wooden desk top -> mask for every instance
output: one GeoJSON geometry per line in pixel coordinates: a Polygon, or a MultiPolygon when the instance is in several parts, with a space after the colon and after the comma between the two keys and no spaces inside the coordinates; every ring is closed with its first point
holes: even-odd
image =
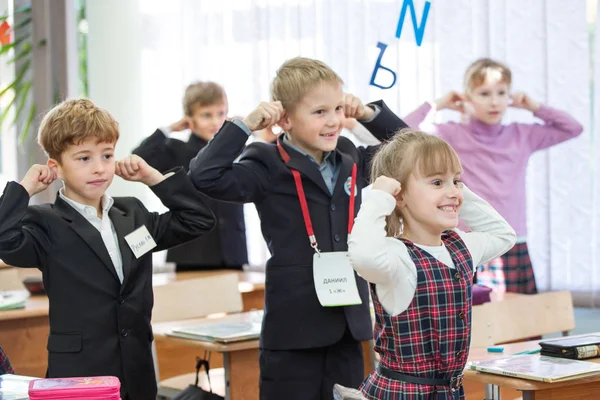
{"type": "Polygon", "coordinates": [[[152,324],[155,339],[162,340],[167,340],[173,343],[178,343],[183,345],[197,347],[206,350],[218,352],[228,352],[255,349],[259,349],[259,340],[250,340],[227,344],[210,342],[197,340],[173,337],[166,334],[172,331],[171,330],[185,326],[191,326],[213,321],[218,318],[222,318],[225,316],[220,314],[213,317],[192,319],[186,320],[163,322],[152,324]]]}
{"type": "MultiPolygon", "coordinates": [[[[233,273],[239,274],[239,280],[238,287],[241,293],[245,293],[264,290],[265,274],[260,272],[244,272],[221,270],[213,271],[190,271],[175,273],[176,272],[154,274],[153,279],[153,286],[165,285],[171,282],[182,280],[233,273]]],[[[45,295],[35,295],[28,298],[24,309],[0,311],[0,321],[22,319],[43,316],[48,316],[49,301],[45,295]]]]}
{"type": "MultiPolygon", "coordinates": [[[[533,391],[567,386],[578,385],[583,383],[596,382],[600,381],[600,375],[594,376],[562,382],[549,383],[504,376],[488,373],[484,373],[466,369],[464,375],[465,379],[475,380],[484,383],[507,387],[517,390],[528,390],[533,391]]],[[[500,346],[505,348],[503,353],[495,353],[487,352],[487,348],[471,348],[470,351],[468,361],[483,361],[505,357],[519,352],[539,349],[539,340],[502,345],[500,346]]],[[[600,363],[600,358],[593,358],[584,361],[596,363],[600,363]]],[[[574,337],[588,335],[593,333],[588,333],[583,335],[569,336],[574,337]]]]}
{"type": "Polygon", "coordinates": [[[30,296],[27,300],[24,309],[8,310],[0,311],[0,321],[20,319],[44,316],[48,317],[48,309],[49,305],[48,302],[48,298],[44,295],[36,295],[34,296],[30,296]]]}

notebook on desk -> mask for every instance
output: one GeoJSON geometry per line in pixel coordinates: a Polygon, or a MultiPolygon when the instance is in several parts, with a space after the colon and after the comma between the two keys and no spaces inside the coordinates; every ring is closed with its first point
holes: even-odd
{"type": "Polygon", "coordinates": [[[170,336],[203,341],[223,343],[230,343],[248,340],[258,339],[260,335],[263,316],[263,310],[258,310],[242,313],[229,315],[225,317],[212,320],[208,319],[201,324],[187,326],[176,328],[166,334],[170,336]]]}
{"type": "Polygon", "coordinates": [[[13,290],[9,291],[0,291],[0,311],[6,310],[21,309],[25,308],[25,303],[30,294],[26,291],[22,290],[13,290]]]}
{"type": "Polygon", "coordinates": [[[600,335],[584,335],[586,336],[574,337],[567,337],[539,342],[542,355],[565,358],[572,359],[586,359],[600,356],[600,335]]]}
{"type": "Polygon", "coordinates": [[[560,358],[527,354],[522,355],[516,355],[490,360],[473,362],[469,363],[468,368],[476,371],[551,383],[581,378],[593,375],[600,374],[600,364],[582,361],[560,358]]]}

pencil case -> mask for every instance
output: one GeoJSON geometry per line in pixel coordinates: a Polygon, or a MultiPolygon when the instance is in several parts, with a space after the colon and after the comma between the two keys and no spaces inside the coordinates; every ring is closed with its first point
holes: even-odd
{"type": "Polygon", "coordinates": [[[30,400],[66,400],[70,399],[87,400],[97,400],[101,399],[112,400],[120,400],[120,382],[118,378],[111,376],[99,376],[97,377],[78,377],[56,378],[37,379],[30,382],[28,391],[30,400]]]}
{"type": "Polygon", "coordinates": [[[543,341],[539,343],[541,347],[541,355],[581,360],[591,358],[600,357],[600,336],[596,335],[584,335],[586,336],[574,337],[572,338],[566,337],[558,339],[543,341]]]}

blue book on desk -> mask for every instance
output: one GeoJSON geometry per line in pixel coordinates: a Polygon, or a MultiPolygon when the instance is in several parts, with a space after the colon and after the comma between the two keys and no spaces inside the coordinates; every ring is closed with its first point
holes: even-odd
{"type": "Polygon", "coordinates": [[[257,310],[238,314],[234,314],[212,320],[208,319],[199,324],[184,326],[174,329],[167,335],[171,336],[194,340],[223,343],[230,343],[248,340],[258,339],[260,335],[263,315],[263,310],[257,310]]]}

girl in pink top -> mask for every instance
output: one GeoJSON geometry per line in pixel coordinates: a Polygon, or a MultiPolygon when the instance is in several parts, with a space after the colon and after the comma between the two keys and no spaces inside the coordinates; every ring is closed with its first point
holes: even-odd
{"type": "Polygon", "coordinates": [[[479,268],[477,275],[477,282],[500,291],[527,293],[537,293],[536,284],[526,242],[526,208],[525,177],[528,160],[533,152],[544,149],[578,136],[582,131],[582,126],[565,112],[541,104],[523,93],[510,93],[511,71],[503,64],[487,58],[478,60],[469,66],[465,74],[464,93],[451,92],[432,103],[425,103],[403,119],[408,125],[440,136],[452,146],[460,157],[464,169],[463,178],[465,184],[487,201],[504,217],[515,230],[518,237],[516,245],[504,255],[479,268]],[[514,123],[507,125],[500,124],[508,106],[528,110],[544,122],[534,124],[514,123]],[[463,113],[463,123],[452,122],[441,124],[421,124],[433,116],[437,110],[452,109],[463,113]]]}

